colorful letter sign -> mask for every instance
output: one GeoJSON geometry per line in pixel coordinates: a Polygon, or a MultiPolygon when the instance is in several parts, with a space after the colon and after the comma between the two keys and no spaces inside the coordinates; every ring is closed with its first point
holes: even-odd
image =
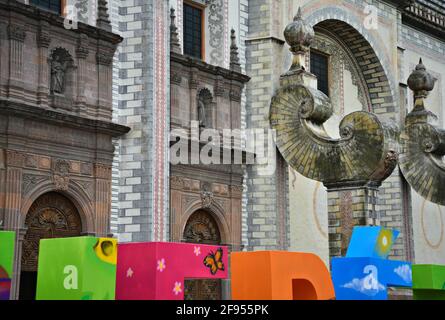
{"type": "Polygon", "coordinates": [[[79,237],[75,238],[49,239],[40,240],[38,268],[37,291],[36,300],[114,300],[115,296],[116,263],[117,255],[117,241],[110,238],[79,237]]]}
{"type": "Polygon", "coordinates": [[[411,263],[401,261],[387,260],[376,258],[334,258],[332,261],[332,276],[337,300],[387,300],[387,287],[411,287],[412,283],[411,270],[411,263]]]}
{"type": "Polygon", "coordinates": [[[394,243],[399,235],[399,231],[378,227],[354,227],[353,233],[350,242],[347,252],[346,257],[352,258],[353,257],[358,257],[377,258],[386,259],[388,256],[394,243]]]}
{"type": "Polygon", "coordinates": [[[184,300],[184,280],[188,278],[199,279],[226,279],[228,275],[228,254],[227,247],[180,243],[137,243],[119,244],[116,293],[116,300],[184,300]]]}
{"type": "Polygon", "coordinates": [[[233,252],[231,255],[231,272],[232,298],[235,300],[326,300],[335,298],[334,290],[329,272],[323,262],[318,256],[308,253],[287,252],[279,251],[265,251],[263,252],[233,252]]]}
{"type": "Polygon", "coordinates": [[[413,296],[415,300],[445,300],[445,266],[439,265],[413,265],[412,269],[413,273],[413,296]]]}
{"type": "Polygon", "coordinates": [[[389,286],[398,287],[411,287],[412,281],[411,263],[407,262],[390,260],[386,259],[398,235],[398,231],[387,229],[380,227],[354,227],[349,247],[345,258],[336,258],[332,259],[332,278],[334,285],[337,300],[387,300],[387,289],[389,286]]]}
{"type": "Polygon", "coordinates": [[[9,300],[10,294],[11,283],[13,271],[14,252],[15,242],[15,233],[10,231],[0,231],[0,300],[9,300]]]}

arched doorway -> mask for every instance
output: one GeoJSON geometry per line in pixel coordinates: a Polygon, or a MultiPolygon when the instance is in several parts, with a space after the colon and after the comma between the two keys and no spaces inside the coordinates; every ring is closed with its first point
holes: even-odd
{"type": "MultiPolygon", "coordinates": [[[[190,243],[198,243],[210,245],[221,245],[221,235],[217,223],[210,213],[203,210],[199,210],[192,214],[186,224],[184,231],[183,240],[190,243]]],[[[184,300],[222,300],[222,289],[221,280],[208,279],[204,280],[200,279],[192,279],[188,280],[185,280],[184,300]]]]}
{"type": "Polygon", "coordinates": [[[53,238],[59,238],[80,236],[82,228],[80,215],[73,203],[67,198],[61,194],[54,192],[50,192],[39,197],[31,206],[26,217],[25,223],[27,230],[23,243],[22,251],[19,299],[24,300],[31,300],[35,299],[37,279],[38,252],[40,239],[53,238]]]}

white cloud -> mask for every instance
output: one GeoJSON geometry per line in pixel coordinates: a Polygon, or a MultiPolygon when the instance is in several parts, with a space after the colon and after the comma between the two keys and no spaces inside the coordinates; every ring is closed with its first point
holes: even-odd
{"type": "Polygon", "coordinates": [[[369,296],[373,296],[377,295],[380,291],[385,291],[386,287],[380,283],[378,281],[374,276],[372,273],[361,279],[355,278],[350,282],[343,285],[342,287],[354,290],[367,295],[369,296]]]}
{"type": "Polygon", "coordinates": [[[412,271],[410,265],[406,264],[404,265],[402,265],[395,269],[394,270],[395,273],[399,276],[406,282],[412,282],[412,271]]]}

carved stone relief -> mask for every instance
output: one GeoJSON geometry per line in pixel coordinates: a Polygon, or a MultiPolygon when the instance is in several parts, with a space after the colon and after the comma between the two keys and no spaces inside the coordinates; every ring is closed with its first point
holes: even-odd
{"type": "Polygon", "coordinates": [[[58,159],[57,159],[54,164],[53,171],[53,175],[52,179],[55,186],[56,190],[68,190],[70,180],[70,176],[69,172],[70,168],[70,162],[66,160],[58,159]]]}
{"type": "Polygon", "coordinates": [[[26,174],[23,176],[22,191],[23,189],[22,193],[25,195],[26,195],[39,183],[44,180],[48,179],[48,177],[46,176],[38,175],[26,174]]]}
{"type": "Polygon", "coordinates": [[[210,64],[222,66],[224,62],[224,53],[223,49],[224,45],[224,14],[223,16],[224,8],[224,0],[207,0],[207,4],[209,5],[209,12],[208,16],[209,24],[209,29],[210,33],[209,38],[211,50],[210,53],[210,64]]]}
{"type": "Polygon", "coordinates": [[[56,108],[62,108],[68,110],[72,109],[75,81],[74,71],[76,68],[73,59],[69,52],[65,48],[59,47],[52,50],[48,63],[50,67],[49,87],[50,89],[51,105],[56,108]]]}
{"type": "Polygon", "coordinates": [[[185,227],[184,232],[184,240],[188,242],[197,243],[205,243],[209,244],[212,243],[216,244],[221,242],[220,233],[216,222],[210,214],[205,211],[200,210],[193,214],[189,219],[185,227]]]}
{"type": "Polygon", "coordinates": [[[197,109],[198,119],[200,127],[209,128],[213,128],[213,103],[212,105],[213,98],[211,93],[209,89],[203,88],[198,92],[197,99],[197,109]]]}

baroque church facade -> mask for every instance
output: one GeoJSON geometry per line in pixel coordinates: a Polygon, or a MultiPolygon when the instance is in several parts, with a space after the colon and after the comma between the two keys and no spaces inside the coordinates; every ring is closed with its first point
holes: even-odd
{"type": "MultiPolygon", "coordinates": [[[[437,115],[439,128],[445,128],[445,5],[439,0],[394,1],[372,0],[152,0],[65,0],[0,0],[0,117],[1,121],[0,186],[0,228],[17,232],[13,298],[33,298],[39,239],[82,235],[115,236],[121,242],[170,241],[227,245],[231,251],[248,250],[284,250],[316,253],[329,267],[329,258],[345,254],[353,225],[378,225],[398,229],[401,233],[390,257],[420,263],[445,264],[444,222],[445,206],[421,195],[399,168],[397,145],[387,161],[395,170],[380,184],[353,185],[343,181],[327,184],[306,178],[287,164],[271,139],[260,140],[264,148],[250,150],[249,129],[270,134],[271,99],[280,85],[280,78],[292,64],[292,54],[283,33],[301,8],[300,17],[316,31],[304,64],[317,78],[317,88],[329,97],[334,113],[324,125],[328,134],[335,139],[343,138],[338,125],[346,115],[356,111],[367,111],[403,130],[406,117],[414,107],[413,93],[406,82],[421,58],[426,69],[437,79],[433,90],[425,101],[426,108],[437,115]],[[226,128],[236,132],[229,147],[220,147],[220,154],[229,154],[231,162],[224,164],[194,162],[209,140],[201,134],[211,129],[212,141],[223,140],[226,128]],[[179,145],[185,151],[187,162],[172,163],[179,145]],[[243,162],[233,161],[239,151],[243,162]]],[[[193,281],[185,285],[185,299],[226,299],[230,297],[229,281],[193,281]]]]}
{"type": "Polygon", "coordinates": [[[105,237],[110,235],[111,184],[114,149],[112,139],[128,132],[129,128],[112,122],[112,62],[115,51],[122,38],[112,33],[105,1],[99,1],[94,25],[80,24],[75,28],[66,28],[66,20],[61,14],[63,9],[58,1],[49,1],[50,7],[45,7],[45,2],[33,1],[29,4],[22,1],[1,0],[0,5],[0,134],[1,138],[0,147],[0,229],[16,231],[14,271],[11,293],[13,299],[34,299],[36,287],[39,240],[46,238],[69,237],[87,235],[105,237]]]}
{"type": "MultiPolygon", "coordinates": [[[[324,125],[331,138],[341,138],[339,123],[345,115],[357,111],[369,112],[403,130],[406,116],[414,107],[413,94],[406,82],[421,58],[428,71],[437,79],[434,89],[425,102],[438,117],[440,127],[444,126],[443,106],[444,84],[444,24],[445,8],[441,1],[392,1],[330,0],[318,1],[280,0],[236,1],[218,0],[198,1],[176,0],[145,5],[139,0],[130,0],[115,6],[119,14],[119,33],[124,37],[117,63],[119,71],[118,113],[120,122],[132,127],[132,132],[120,141],[118,161],[119,175],[114,216],[114,231],[121,241],[207,241],[216,239],[236,250],[288,250],[317,253],[328,266],[330,257],[344,255],[354,225],[379,225],[397,229],[402,233],[392,251],[392,258],[409,260],[418,263],[444,263],[443,220],[444,207],[425,198],[412,189],[397,165],[398,153],[395,146],[386,160],[391,175],[376,185],[353,186],[347,183],[328,185],[306,178],[290,167],[272,143],[265,142],[262,158],[267,162],[235,166],[170,165],[171,155],[165,146],[172,146],[171,132],[178,128],[189,129],[193,120],[201,125],[201,109],[210,127],[231,129],[236,128],[269,131],[270,101],[278,87],[280,76],[288,70],[293,59],[282,33],[301,7],[301,18],[314,28],[315,36],[307,60],[308,69],[317,76],[317,88],[329,97],[335,113],[324,125]],[[234,69],[248,77],[235,76],[234,69]],[[192,224],[198,228],[190,232],[192,224]],[[231,62],[239,63],[240,70],[231,62]]],[[[240,143],[247,153],[256,151],[247,149],[247,134],[240,143]]]]}

